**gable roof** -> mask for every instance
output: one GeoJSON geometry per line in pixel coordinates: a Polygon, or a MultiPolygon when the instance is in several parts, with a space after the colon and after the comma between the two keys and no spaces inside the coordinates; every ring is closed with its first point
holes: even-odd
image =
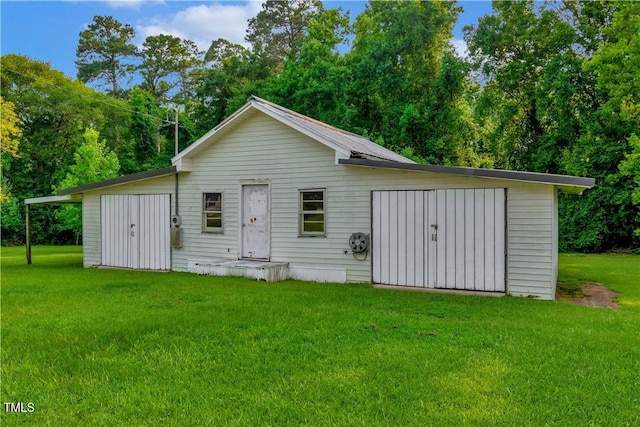
{"type": "Polygon", "coordinates": [[[251,96],[246,104],[202,137],[196,141],[172,159],[173,165],[179,165],[181,160],[199,150],[204,145],[211,143],[224,134],[225,128],[232,128],[252,111],[259,111],[321,143],[334,150],[339,158],[361,158],[375,160],[382,160],[413,164],[414,162],[359,135],[339,129],[255,96],[251,96]]]}
{"type": "Polygon", "coordinates": [[[25,204],[40,203],[56,203],[79,202],[83,192],[165,176],[181,172],[181,159],[212,143],[240,124],[254,112],[259,111],[302,133],[336,151],[336,163],[342,165],[437,173],[491,179],[509,180],[554,185],[566,192],[579,193],[595,185],[595,180],[590,178],[541,173],[491,169],[418,164],[359,135],[339,129],[252,95],[245,105],[172,159],[173,166],[160,169],[142,172],[62,190],[55,196],[26,199],[25,204]]]}

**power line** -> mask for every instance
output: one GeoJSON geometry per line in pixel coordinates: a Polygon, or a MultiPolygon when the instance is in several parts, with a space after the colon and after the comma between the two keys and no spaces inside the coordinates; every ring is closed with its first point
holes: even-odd
{"type": "Polygon", "coordinates": [[[149,117],[162,122],[166,124],[174,124],[174,122],[156,117],[149,114],[137,111],[122,107],[118,105],[114,104],[89,96],[58,86],[55,84],[44,80],[40,80],[36,77],[13,70],[3,65],[2,69],[9,71],[18,75],[20,75],[50,86],[52,86],[62,91],[74,94],[81,97],[90,99],[96,102],[111,106],[111,107],[126,111],[143,116],[149,117]]]}

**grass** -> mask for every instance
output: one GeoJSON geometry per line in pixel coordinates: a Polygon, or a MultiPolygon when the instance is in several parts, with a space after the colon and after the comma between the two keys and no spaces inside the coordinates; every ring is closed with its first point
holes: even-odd
{"type": "Polygon", "coordinates": [[[498,298],[407,292],[377,289],[364,285],[322,284],[288,281],[270,284],[237,278],[215,278],[182,273],[160,273],[81,268],[81,249],[65,247],[34,247],[32,266],[25,265],[23,248],[2,248],[2,402],[34,402],[34,413],[1,413],[3,425],[93,426],[346,425],[640,425],[640,257],[631,255],[561,255],[561,280],[566,283],[601,282],[620,293],[621,309],[594,308],[511,297],[498,298]]]}

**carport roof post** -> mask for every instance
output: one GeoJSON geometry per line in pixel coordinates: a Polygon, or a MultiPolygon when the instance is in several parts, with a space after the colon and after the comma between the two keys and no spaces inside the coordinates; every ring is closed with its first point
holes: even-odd
{"type": "Polygon", "coordinates": [[[75,203],[82,203],[82,194],[69,194],[67,195],[50,196],[35,198],[29,198],[24,200],[26,207],[25,221],[26,231],[26,260],[29,265],[32,263],[31,248],[31,234],[30,211],[30,206],[33,204],[52,204],[75,203]]]}

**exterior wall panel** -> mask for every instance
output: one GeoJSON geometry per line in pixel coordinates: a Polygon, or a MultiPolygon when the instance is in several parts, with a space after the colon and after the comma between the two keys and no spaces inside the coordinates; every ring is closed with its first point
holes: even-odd
{"type": "Polygon", "coordinates": [[[404,286],[505,292],[504,212],[505,188],[465,190],[457,189],[417,191],[372,191],[372,213],[374,220],[372,230],[372,250],[374,254],[373,279],[375,283],[404,286]],[[428,239],[423,238],[424,229],[430,230],[428,239]],[[389,233],[389,229],[397,228],[397,232],[389,233]],[[418,252],[417,240],[421,248],[418,252]]]}
{"type": "Polygon", "coordinates": [[[558,239],[553,233],[555,212],[553,207],[555,190],[553,186],[530,185],[516,187],[509,189],[507,203],[507,213],[508,257],[507,274],[510,293],[514,295],[529,295],[536,296],[542,299],[555,299],[555,281],[552,261],[556,252],[553,241],[558,239]]]}
{"type": "MultiPolygon", "coordinates": [[[[101,195],[126,194],[172,194],[174,191],[174,176],[165,176],[147,180],[90,191],[83,194],[83,265],[86,267],[97,266],[101,265],[102,251],[102,239],[101,232],[102,226],[101,199],[101,195]]],[[[172,206],[169,212],[173,212],[174,207],[172,206]]]]}
{"type": "MultiPolygon", "coordinates": [[[[293,267],[306,268],[323,267],[346,271],[346,282],[370,282],[372,277],[372,263],[370,257],[362,261],[354,259],[347,241],[352,232],[371,232],[371,196],[373,190],[410,190],[461,189],[492,188],[506,188],[507,258],[506,275],[507,293],[530,294],[543,298],[552,298],[552,286],[554,251],[554,186],[514,181],[468,177],[435,173],[336,165],[334,151],[262,113],[253,111],[245,116],[239,126],[190,160],[192,172],[181,173],[179,200],[183,226],[183,248],[172,250],[172,270],[187,271],[188,259],[235,258],[240,257],[240,211],[241,183],[250,180],[270,183],[271,210],[270,214],[271,260],[287,262],[293,267]],[[298,237],[298,190],[305,188],[326,188],[326,237],[298,237]],[[224,228],[221,234],[202,232],[201,208],[202,192],[224,191],[224,228]],[[539,273],[532,275],[522,270],[529,260],[534,261],[529,268],[539,273]]],[[[99,221],[99,195],[116,192],[134,194],[173,193],[174,180],[170,176],[84,193],[85,265],[97,265],[100,259],[99,221]]],[[[468,256],[472,245],[484,245],[484,230],[476,227],[475,219],[465,213],[464,262],[485,263],[485,259],[470,260],[468,256]],[[469,240],[471,227],[478,240],[469,240]]],[[[422,230],[415,228],[423,240],[430,239],[431,230],[426,226],[422,230]]],[[[424,261],[425,268],[422,274],[425,282],[433,269],[424,261]]],[[[387,256],[381,252],[369,254],[375,258],[387,256]]],[[[384,231],[397,236],[397,227],[384,231]]],[[[425,245],[424,259],[429,259],[429,248],[425,245]]],[[[428,205],[429,201],[426,195],[422,206],[428,205]]],[[[415,236],[414,247],[420,238],[415,236]]],[[[412,250],[405,245],[405,253],[412,250]]],[[[455,236],[456,245],[461,240],[455,236]]],[[[380,216],[392,214],[380,212],[380,216]]]]}

